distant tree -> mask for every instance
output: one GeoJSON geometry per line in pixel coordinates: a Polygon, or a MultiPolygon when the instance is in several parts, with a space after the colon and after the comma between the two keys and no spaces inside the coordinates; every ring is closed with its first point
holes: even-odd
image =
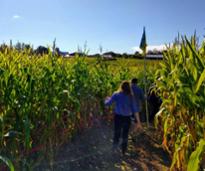
{"type": "Polygon", "coordinates": [[[126,53],[124,53],[121,55],[125,58],[128,58],[130,56],[126,53]]]}
{"type": "MultiPolygon", "coordinates": [[[[33,47],[29,44],[23,42],[21,43],[22,42],[17,42],[15,46],[14,47],[16,50],[21,51],[26,50],[30,50],[30,52],[33,52],[33,47]]],[[[10,47],[12,47],[12,41],[10,41],[10,47]]]]}
{"type": "Polygon", "coordinates": [[[135,52],[133,57],[136,58],[141,58],[142,57],[142,53],[141,55],[139,51],[137,51],[135,52]]]}
{"type": "Polygon", "coordinates": [[[8,50],[9,46],[4,43],[0,45],[0,52],[4,53],[7,48],[8,50]]]}
{"type": "Polygon", "coordinates": [[[22,50],[22,44],[19,42],[17,42],[15,46],[15,49],[19,51],[22,50]]]}
{"type": "Polygon", "coordinates": [[[47,48],[43,46],[38,46],[36,50],[35,51],[36,54],[41,54],[39,55],[48,54],[49,51],[48,48],[47,48]]]}
{"type": "Polygon", "coordinates": [[[29,49],[33,50],[32,46],[29,44],[25,44],[24,47],[24,49],[29,50],[29,49]]]}
{"type": "Polygon", "coordinates": [[[139,51],[137,51],[133,54],[135,55],[139,55],[140,54],[139,51]]]}

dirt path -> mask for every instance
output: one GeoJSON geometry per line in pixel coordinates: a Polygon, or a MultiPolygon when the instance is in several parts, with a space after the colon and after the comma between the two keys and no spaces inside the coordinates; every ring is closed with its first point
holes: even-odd
{"type": "Polygon", "coordinates": [[[118,171],[122,170],[133,171],[152,171],[167,170],[170,165],[170,161],[167,154],[163,150],[157,142],[155,138],[156,136],[156,132],[152,127],[148,130],[137,135],[136,141],[129,139],[129,143],[128,154],[122,157],[120,152],[113,153],[111,150],[112,144],[112,137],[113,133],[112,129],[112,125],[104,121],[100,122],[97,122],[94,127],[87,129],[82,133],[78,136],[74,137],[72,141],[64,145],[58,150],[55,153],[54,162],[50,164],[45,161],[34,170],[45,171],[53,170],[56,171],[118,171]]]}

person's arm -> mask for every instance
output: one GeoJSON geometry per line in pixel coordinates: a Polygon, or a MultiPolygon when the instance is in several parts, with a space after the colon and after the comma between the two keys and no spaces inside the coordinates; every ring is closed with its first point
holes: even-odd
{"type": "Polygon", "coordinates": [[[137,106],[134,98],[133,97],[132,104],[132,111],[134,114],[137,121],[137,123],[136,121],[137,127],[141,128],[141,126],[142,128],[140,119],[139,114],[139,106],[137,106]]]}
{"type": "Polygon", "coordinates": [[[137,123],[141,128],[141,123],[139,115],[139,112],[135,112],[135,118],[137,119],[137,123]]]}
{"type": "Polygon", "coordinates": [[[114,94],[110,97],[106,97],[105,102],[104,101],[105,106],[109,106],[113,104],[112,103],[116,100],[115,99],[116,94],[114,94]]]}

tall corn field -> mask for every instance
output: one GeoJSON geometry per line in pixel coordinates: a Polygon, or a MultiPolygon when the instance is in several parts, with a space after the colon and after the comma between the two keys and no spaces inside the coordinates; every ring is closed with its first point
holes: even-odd
{"type": "Polygon", "coordinates": [[[5,48],[0,54],[0,145],[0,160],[2,160],[12,169],[21,170],[23,169],[30,170],[45,157],[52,162],[54,153],[53,149],[57,148],[62,144],[70,139],[72,136],[86,127],[88,127],[93,117],[103,115],[103,104],[104,98],[118,88],[119,84],[122,80],[129,79],[140,76],[143,72],[141,66],[130,67],[124,62],[118,62],[110,65],[100,59],[96,59],[92,62],[88,62],[85,57],[75,57],[72,61],[58,57],[51,53],[40,56],[33,54],[28,50],[22,51],[18,51],[14,49],[5,48]]]}
{"type": "Polygon", "coordinates": [[[164,54],[164,58],[160,68],[156,73],[156,81],[157,92],[161,97],[163,102],[161,108],[156,117],[156,123],[163,136],[163,146],[169,153],[172,159],[172,164],[170,170],[177,171],[185,170],[192,171],[201,170],[205,160],[205,87],[205,42],[199,47],[196,41],[196,36],[193,36],[189,41],[186,37],[182,37],[181,42],[168,49],[164,54]]]}

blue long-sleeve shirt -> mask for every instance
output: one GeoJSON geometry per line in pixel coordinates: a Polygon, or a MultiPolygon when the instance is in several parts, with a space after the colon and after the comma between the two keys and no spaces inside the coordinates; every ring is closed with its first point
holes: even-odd
{"type": "Polygon", "coordinates": [[[135,100],[138,106],[139,105],[141,104],[139,103],[142,103],[144,99],[144,94],[143,90],[136,85],[135,84],[131,84],[131,86],[135,99],[135,100]]]}
{"type": "Polygon", "coordinates": [[[105,105],[108,106],[113,105],[111,104],[115,103],[114,113],[118,115],[126,116],[130,116],[134,113],[139,112],[139,106],[137,106],[137,105],[134,98],[133,97],[133,96],[126,95],[125,93],[121,92],[117,92],[113,94],[109,99],[105,100],[105,105]]]}

